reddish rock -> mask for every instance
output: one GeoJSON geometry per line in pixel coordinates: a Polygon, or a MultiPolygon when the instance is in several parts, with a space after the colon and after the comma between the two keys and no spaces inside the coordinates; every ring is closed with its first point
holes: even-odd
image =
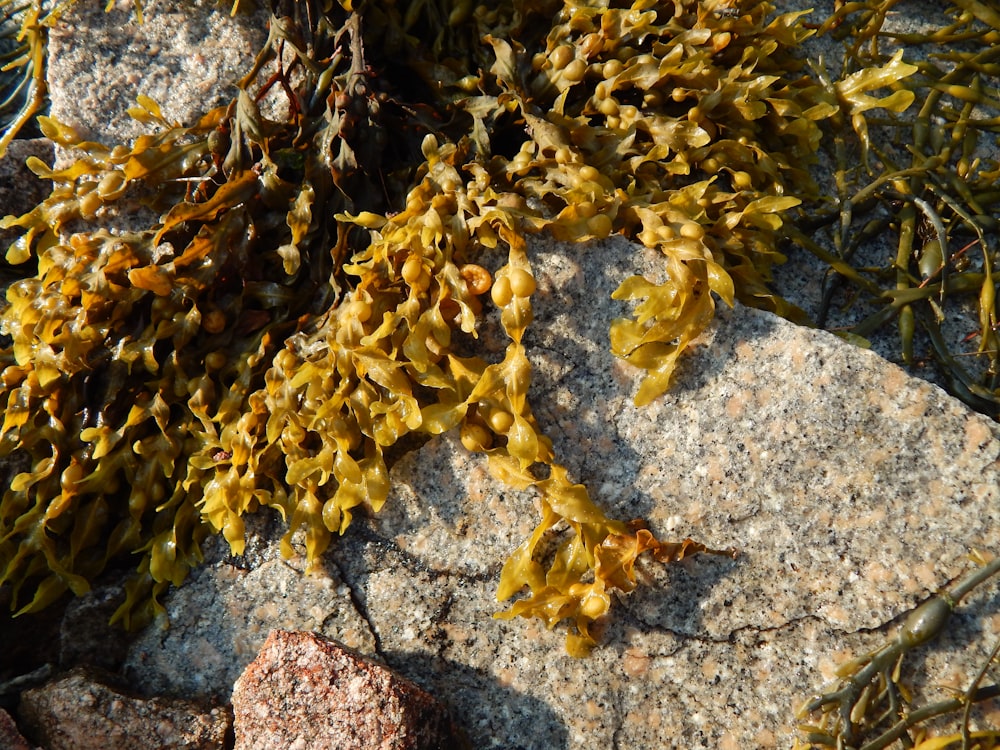
{"type": "Polygon", "coordinates": [[[222,750],[230,723],[228,715],[221,709],[207,709],[191,701],[163,698],[141,699],[119,691],[88,670],[76,669],[40,687],[22,693],[18,713],[26,730],[48,750],[153,750],[222,750]]]}
{"type": "Polygon", "coordinates": [[[4,710],[0,708],[0,748],[7,750],[32,750],[32,746],[20,733],[12,717],[4,710]]]}
{"type": "Polygon", "coordinates": [[[406,679],[331,640],[312,633],[272,630],[260,653],[237,680],[232,697],[237,750],[271,750],[278,747],[299,750],[440,750],[461,747],[446,710],[429,694],[406,679]]]}

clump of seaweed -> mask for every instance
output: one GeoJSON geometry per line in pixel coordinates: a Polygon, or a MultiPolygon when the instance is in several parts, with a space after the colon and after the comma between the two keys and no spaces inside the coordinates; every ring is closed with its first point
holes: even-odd
{"type": "Polygon", "coordinates": [[[934,361],[947,389],[979,412],[1000,419],[1000,346],[995,276],[997,220],[1000,198],[996,183],[1000,168],[995,151],[995,135],[1000,124],[1000,16],[993,7],[975,0],[952,0],[941,8],[947,23],[922,33],[889,31],[886,22],[896,2],[846,3],[818,28],[845,41],[844,75],[849,77],[896,60],[912,69],[897,93],[916,103],[905,111],[882,108],[875,116],[852,110],[850,120],[840,115],[831,118],[835,193],[829,205],[816,209],[808,221],[798,223],[787,233],[793,243],[811,251],[831,268],[816,322],[821,326],[837,313],[835,299],[841,299],[844,309],[867,309],[864,319],[844,331],[863,342],[887,324],[897,328],[901,361],[912,366],[934,361]],[[866,248],[887,237],[895,247],[887,258],[873,258],[866,248]],[[828,225],[832,249],[814,233],[828,225]],[[858,135],[854,152],[844,131],[858,135]]]}
{"type": "Polygon", "coordinates": [[[690,540],[664,544],[641,524],[609,519],[558,461],[527,400],[532,371],[521,339],[532,318],[533,278],[528,234],[547,230],[559,239],[584,241],[620,233],[662,253],[666,281],[627,277],[613,296],[637,304],[610,332],[613,352],[646,373],[635,400],[645,404],[667,390],[678,357],[712,320],[716,295],[730,305],[737,298],[793,316],[796,311],[766,288],[787,211],[814,189],[804,167],[822,138],[817,123],[909,72],[892,61],[830,88],[806,74],[794,51],[809,32],[795,13],[774,16],[771,4],[758,2],[502,2],[490,7],[448,0],[328,5],[280,0],[273,5],[269,37],[231,105],[207,113],[191,127],[172,123],[146,98],[132,112],[152,130],[129,146],[83,142],[68,126],[39,117],[42,132],[79,156],[58,170],[33,160],[30,167],[55,185],[51,196],[26,215],[2,220],[25,231],[6,253],[13,265],[36,259],[38,270],[9,287],[1,328],[13,343],[1,352],[0,392],[6,403],[0,454],[28,456],[32,469],[16,476],[0,502],[0,583],[11,584],[20,613],[38,610],[69,590],[80,594],[115,555],[139,553],[142,563],[115,618],[134,625],[151,617],[166,586],[179,584],[201,559],[200,541],[221,531],[237,555],[244,549],[244,514],[272,507],[288,522],[284,551],[300,529],[313,564],[360,507],[377,511],[390,493],[385,451],[408,435],[458,430],[467,449],[488,454],[491,471],[514,487],[537,489],[543,518],[502,567],[497,598],[507,600],[526,590],[501,616],[573,622],[566,648],[581,656],[595,643],[589,628],[610,608],[612,592],[635,588],[635,560],[645,551],[666,563],[709,548],[690,540]],[[161,218],[145,230],[122,232],[79,227],[142,195],[161,218]],[[477,323],[492,304],[510,341],[501,362],[474,355],[477,323]],[[487,248],[507,253],[494,276],[476,262],[487,248]],[[284,116],[263,117],[259,104],[268,95],[285,99],[284,116]],[[569,529],[554,554],[542,542],[556,526],[569,529]]]}

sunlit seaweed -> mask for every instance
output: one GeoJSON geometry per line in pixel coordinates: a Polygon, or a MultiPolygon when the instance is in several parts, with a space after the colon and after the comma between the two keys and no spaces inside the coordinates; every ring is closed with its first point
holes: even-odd
{"type": "Polygon", "coordinates": [[[244,549],[244,514],[269,506],[286,518],[285,553],[300,529],[313,564],[361,506],[377,511],[390,493],[385,451],[406,436],[458,429],[466,448],[488,454],[492,472],[516,488],[536,488],[543,519],[504,564],[497,591],[501,601],[525,592],[502,615],[573,621],[566,648],[580,656],[594,644],[590,625],[609,610],[612,591],[635,588],[635,559],[646,550],[665,563],[708,548],[691,540],[662,543],[640,523],[609,519],[559,463],[528,402],[531,371],[522,338],[532,318],[533,277],[527,235],[547,230],[558,239],[584,241],[620,233],[662,253],[665,281],[626,277],[614,296],[637,305],[610,330],[613,352],[646,373],[635,400],[644,405],[668,389],[678,357],[712,320],[716,295],[730,305],[737,298],[794,317],[800,314],[766,287],[787,211],[815,190],[805,168],[822,138],[817,122],[849,109],[903,105],[898,93],[872,100],[869,91],[895,86],[910,70],[894,60],[831,86],[808,75],[794,51],[809,34],[797,14],[777,15],[767,2],[636,1],[621,7],[575,2],[510,2],[473,8],[469,2],[415,0],[409,3],[275,4],[266,45],[229,108],[214,109],[189,128],[170,122],[148,98],[131,112],[153,131],[128,146],[82,142],[69,127],[39,117],[42,132],[80,156],[58,170],[33,159],[31,169],[56,185],[51,196],[30,212],[1,224],[25,230],[6,255],[16,265],[37,258],[38,272],[11,285],[1,327],[13,344],[4,351],[0,387],[7,407],[0,435],[0,454],[29,456],[32,469],[16,476],[0,504],[0,583],[10,583],[19,612],[36,611],[70,589],[79,595],[115,555],[139,552],[142,562],[116,618],[134,624],[149,619],[167,585],[180,583],[201,558],[200,542],[221,531],[237,555],[244,549]],[[142,231],[82,230],[79,222],[101,220],[140,194],[161,216],[142,231]],[[477,323],[492,304],[510,341],[501,362],[474,356],[477,323]],[[486,248],[507,252],[494,278],[476,262],[486,248]],[[266,119],[258,103],[271,94],[285,100],[284,119],[266,119]],[[568,536],[552,555],[541,542],[558,523],[568,536]]]}
{"type": "Polygon", "coordinates": [[[45,45],[44,30],[38,25],[39,7],[13,0],[0,0],[0,157],[4,154],[9,143],[21,130],[34,114],[40,110],[45,99],[44,65],[45,45]]]}

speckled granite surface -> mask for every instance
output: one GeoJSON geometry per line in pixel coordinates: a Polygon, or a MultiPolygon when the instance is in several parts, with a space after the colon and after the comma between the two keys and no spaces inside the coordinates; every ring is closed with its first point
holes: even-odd
{"type": "Polygon", "coordinates": [[[251,67],[256,51],[267,37],[266,24],[267,14],[259,11],[252,16],[242,13],[234,18],[230,16],[230,5],[200,0],[179,3],[172,0],[143,0],[143,22],[138,24],[131,0],[118,0],[106,15],[104,2],[80,2],[49,35],[49,82],[52,116],[77,129],[84,137],[111,144],[143,134],[146,127],[129,117],[126,109],[136,106],[136,97],[141,94],[156,100],[168,121],[190,126],[209,108],[228,104],[237,91],[235,84],[251,67]]]}
{"type": "MultiPolygon", "coordinates": [[[[638,379],[607,353],[606,330],[618,304],[602,302],[636,257],[634,246],[614,241],[584,248],[539,242],[534,258],[541,282],[530,354],[537,369],[532,394],[539,416],[574,475],[621,517],[644,516],[665,537],[693,536],[713,546],[738,545],[743,555],[736,561],[701,556],[672,567],[644,566],[644,585],[615,610],[602,647],[589,660],[575,661],[561,654],[561,636],[529,623],[490,621],[493,592],[505,529],[516,529],[505,549],[522,537],[532,499],[505,489],[450,436],[432,442],[397,466],[395,479],[401,487],[364,535],[348,535],[336,557],[360,591],[385,656],[461,707],[480,747],[790,747],[794,708],[832,675],[835,664],[875,646],[893,629],[888,623],[964,569],[969,548],[997,549],[999,430],[937,389],[828,333],[807,330],[752,310],[723,311],[712,333],[686,362],[675,390],[646,409],[630,404],[638,379]],[[571,284],[574,277],[588,280],[586,291],[571,284]]],[[[923,662],[931,682],[954,680],[966,664],[952,646],[923,662]]],[[[988,605],[967,626],[994,630],[988,605]]],[[[639,267],[652,271],[655,258],[639,251],[639,267]]]]}
{"type": "MultiPolygon", "coordinates": [[[[676,389],[647,409],[630,404],[638,377],[607,354],[606,327],[624,308],[609,299],[611,288],[633,269],[654,274],[656,258],[619,239],[585,247],[535,242],[533,258],[540,284],[529,353],[536,368],[532,394],[541,421],[567,464],[607,507],[623,517],[645,516],[664,538],[691,536],[711,545],[740,547],[739,560],[698,556],[675,566],[642,565],[642,587],[614,608],[599,649],[587,660],[573,660],[563,652],[561,631],[547,632],[535,622],[492,620],[500,562],[535,523],[533,497],[504,487],[449,434],[402,458],[393,471],[396,488],[381,515],[356,523],[327,556],[330,582],[251,586],[223,559],[166,599],[175,623],[168,632],[150,632],[133,647],[128,670],[135,682],[182,693],[199,690],[225,695],[232,672],[252,656],[238,645],[260,638],[268,624],[320,629],[332,635],[353,630],[357,643],[449,703],[477,748],[790,747],[796,707],[833,675],[835,665],[875,647],[894,630],[893,620],[966,568],[969,548],[1000,549],[997,494],[1000,429],[943,393],[868,352],[761,312],[722,310],[712,332],[686,361],[676,389]],[[239,582],[239,594],[223,592],[226,578],[239,582]]],[[[917,683],[956,685],[990,640],[968,647],[969,633],[999,630],[994,589],[985,589],[972,599],[948,639],[918,660],[917,683]]],[[[276,553],[263,538],[255,542],[261,561],[276,553]]],[[[483,344],[502,346],[486,329],[483,344]]],[[[268,561],[256,580],[270,580],[268,561]]]]}

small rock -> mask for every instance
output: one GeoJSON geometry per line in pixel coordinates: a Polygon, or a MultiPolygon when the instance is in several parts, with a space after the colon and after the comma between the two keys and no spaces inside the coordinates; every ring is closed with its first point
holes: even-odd
{"type": "Polygon", "coordinates": [[[4,710],[0,708],[0,746],[6,750],[32,750],[32,746],[20,733],[12,717],[4,710]]]}
{"type": "Polygon", "coordinates": [[[26,730],[48,750],[149,750],[153,749],[222,750],[231,719],[223,709],[209,709],[190,701],[175,699],[139,699],[120,691],[90,670],[76,669],[42,687],[24,692],[18,712],[26,730]]]}
{"type": "Polygon", "coordinates": [[[360,750],[433,750],[460,746],[446,709],[424,690],[386,668],[318,634],[272,630],[261,652],[236,682],[232,700],[235,719],[236,750],[269,750],[273,748],[360,750]]]}

